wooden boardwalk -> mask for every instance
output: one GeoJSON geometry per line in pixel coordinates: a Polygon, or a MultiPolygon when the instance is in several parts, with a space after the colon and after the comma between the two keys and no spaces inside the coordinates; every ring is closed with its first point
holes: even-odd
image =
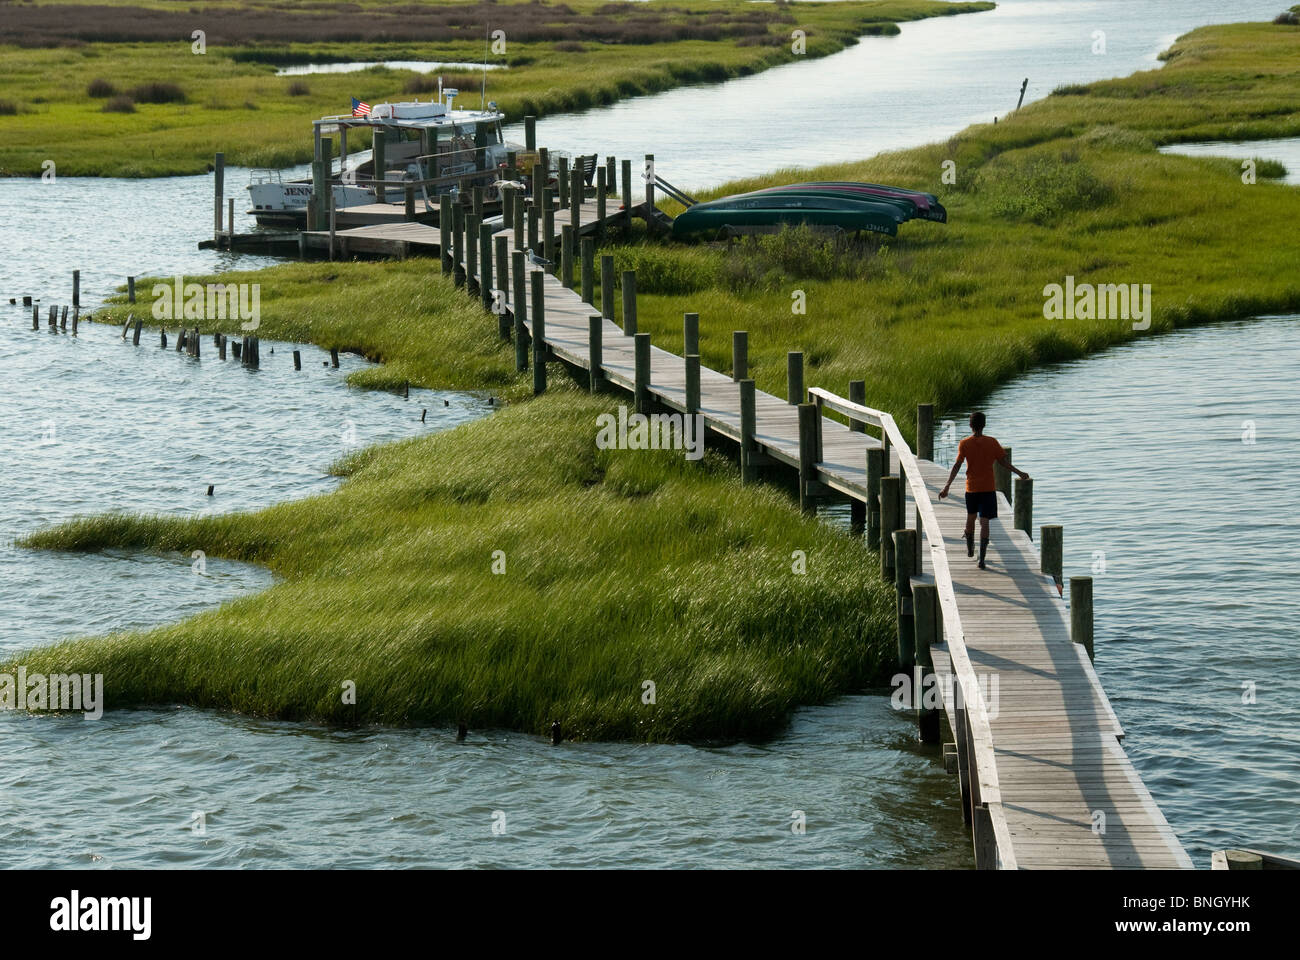
{"type": "MultiPolygon", "coordinates": [[[[1039,552],[1027,533],[1011,526],[1012,506],[1000,493],[999,519],[993,521],[987,571],[966,557],[962,532],[966,515],[960,488],[946,501],[937,498],[948,471],[929,461],[915,459],[888,415],[812,389],[818,403],[816,459],[806,459],[800,489],[879,506],[884,487],[868,476],[868,451],[885,446],[880,439],[819,414],[827,407],[879,428],[889,442],[886,476],[912,471],[900,488],[913,493],[902,505],[900,526],[914,528],[924,546],[912,583],[938,591],[942,625],[928,645],[946,716],[967,819],[972,824],[977,865],[984,868],[1189,868],[1192,864],[1120,745],[1123,732],[1083,646],[1071,642],[1069,620],[1054,577],[1042,573],[1039,552]]],[[[800,406],[755,390],[753,441],[744,435],[740,387],[730,374],[699,368],[699,407],[710,441],[724,438],[752,451],[749,461],[770,469],[801,468],[800,406]]],[[[591,318],[601,313],[553,275],[543,272],[544,341],[550,356],[582,371],[591,365],[591,318]]],[[[687,413],[687,360],[651,346],[646,389],[657,406],[687,413]]],[[[605,380],[634,393],[637,385],[636,340],[610,319],[602,319],[600,372],[605,380]]],[[[514,282],[504,281],[499,263],[493,274],[510,318],[514,317],[514,282]]],[[[595,204],[583,203],[583,228],[594,228],[595,204]]],[[[524,303],[524,328],[533,332],[532,303],[524,303]]],[[[568,220],[567,210],[555,211],[556,234],[568,220]]],[[[529,264],[527,290],[540,268],[529,264]]],[[[513,230],[501,230],[500,235],[513,247],[513,230]]],[[[610,223],[625,216],[615,208],[608,217],[610,223]]],[[[389,232],[392,225],[362,229],[389,232]]]]}

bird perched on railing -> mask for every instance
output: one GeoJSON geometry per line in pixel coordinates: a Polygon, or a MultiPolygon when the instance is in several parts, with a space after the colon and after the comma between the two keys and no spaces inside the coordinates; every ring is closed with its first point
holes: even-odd
{"type": "Polygon", "coordinates": [[[530,247],[525,250],[526,257],[529,262],[544,269],[553,265],[553,261],[537,256],[530,247]]]}
{"type": "Polygon", "coordinates": [[[503,189],[526,190],[525,185],[519,182],[510,180],[498,179],[491,184],[499,190],[503,189]]]}

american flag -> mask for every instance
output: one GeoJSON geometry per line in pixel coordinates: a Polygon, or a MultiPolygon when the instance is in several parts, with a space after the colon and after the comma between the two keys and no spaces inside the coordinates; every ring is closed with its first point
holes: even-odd
{"type": "Polygon", "coordinates": [[[369,104],[359,100],[354,97],[352,100],[352,116],[359,117],[369,116],[371,109],[369,104]]]}

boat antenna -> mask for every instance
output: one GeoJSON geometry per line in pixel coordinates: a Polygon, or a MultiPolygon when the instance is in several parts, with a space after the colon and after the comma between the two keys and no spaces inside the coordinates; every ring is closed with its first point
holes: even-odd
{"type": "Polygon", "coordinates": [[[441,73],[438,78],[438,101],[440,104],[443,103],[443,78],[441,73]]]}
{"type": "Polygon", "coordinates": [[[485,96],[486,80],[488,65],[488,59],[490,48],[490,21],[485,24],[485,52],[482,79],[480,112],[484,110],[486,105],[485,96]]]}

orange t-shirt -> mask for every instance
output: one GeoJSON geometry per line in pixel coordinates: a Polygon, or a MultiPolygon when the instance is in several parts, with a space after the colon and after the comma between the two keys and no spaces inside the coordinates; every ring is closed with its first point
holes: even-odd
{"type": "Polygon", "coordinates": [[[1005,456],[1005,451],[994,438],[984,435],[970,435],[959,442],[958,457],[964,457],[966,462],[966,492],[991,492],[995,490],[994,464],[1005,456]]]}

